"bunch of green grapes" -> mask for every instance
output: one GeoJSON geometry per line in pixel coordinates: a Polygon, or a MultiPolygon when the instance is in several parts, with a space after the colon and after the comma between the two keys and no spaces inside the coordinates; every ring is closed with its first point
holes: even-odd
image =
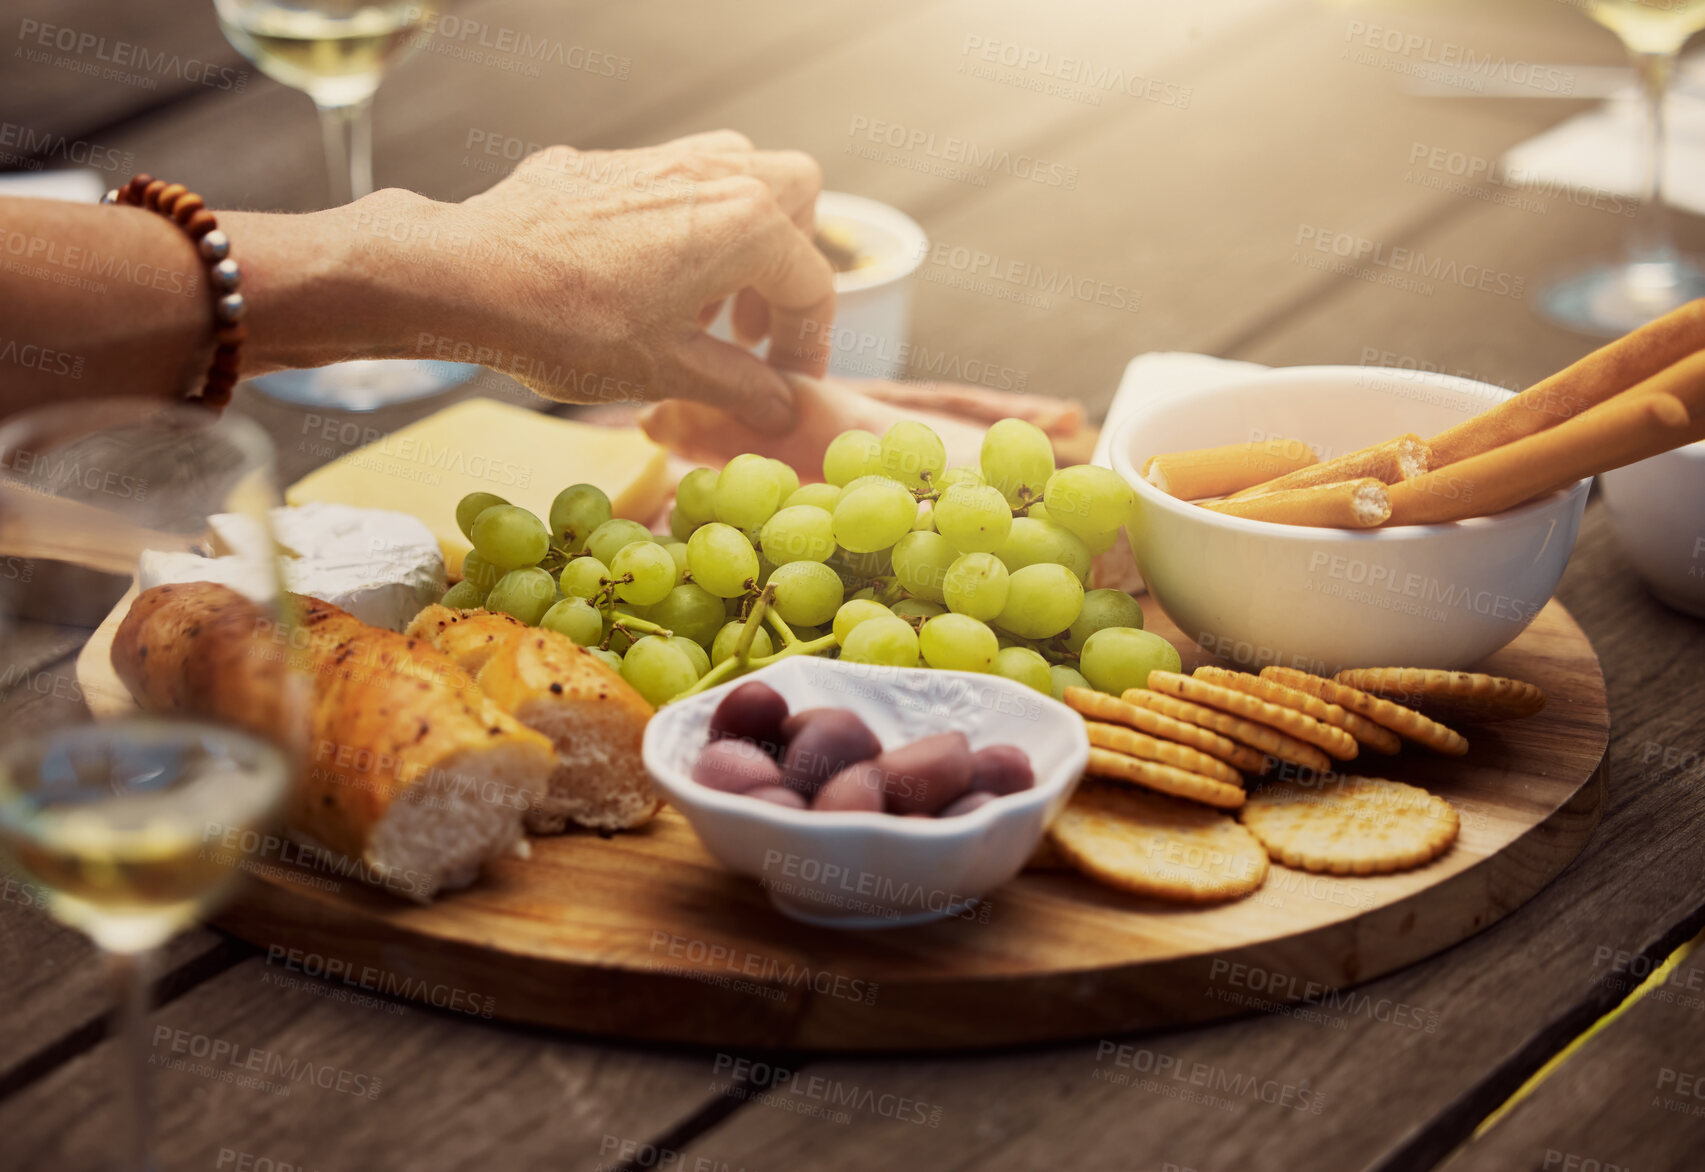
{"type": "Polygon", "coordinates": [[[1086,465],[1056,469],[1050,440],[1029,422],[1007,418],[988,429],[976,467],[949,468],[941,439],[921,422],[898,422],[883,436],[853,429],[836,437],[825,451],[821,483],[802,484],[796,471],[773,458],[741,454],[720,470],[696,468],[678,483],[667,538],[612,515],[609,499],[593,485],[574,485],[556,496],[547,523],[491,494],[473,493],[458,505],[457,521],[475,547],[445,605],[501,611],[589,646],[656,705],[787,654],[834,654],[853,662],[997,673],[1056,696],[1073,684],[1113,692],[1144,684],[1152,668],[1178,669],[1180,657],[1166,640],[1142,630],[1142,608],[1124,591],[1093,588],[1091,559],[1111,547],[1132,506],[1132,492],[1114,472],[1086,465]]]}

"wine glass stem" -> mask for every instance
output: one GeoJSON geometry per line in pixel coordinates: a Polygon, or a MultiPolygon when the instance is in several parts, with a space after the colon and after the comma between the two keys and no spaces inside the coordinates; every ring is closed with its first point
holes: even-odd
{"type": "Polygon", "coordinates": [[[1676,258],[1666,209],[1663,200],[1666,134],[1665,119],[1665,99],[1677,58],[1676,52],[1635,52],[1633,56],[1641,87],[1646,116],[1645,171],[1640,206],[1632,227],[1630,242],[1630,260],[1644,264],[1673,264],[1676,258]]]}
{"type": "Polygon", "coordinates": [[[145,1172],[153,1168],[150,1154],[151,1106],[149,1087],[146,1025],[153,952],[144,950],[135,952],[110,951],[106,954],[114,1001],[114,1031],[117,1038],[120,1076],[121,1131],[125,1168],[145,1172]]]}
{"type": "Polygon", "coordinates": [[[372,144],[372,101],[371,97],[343,106],[318,106],[325,146],[334,207],[341,206],[371,193],[373,189],[372,144]]]}

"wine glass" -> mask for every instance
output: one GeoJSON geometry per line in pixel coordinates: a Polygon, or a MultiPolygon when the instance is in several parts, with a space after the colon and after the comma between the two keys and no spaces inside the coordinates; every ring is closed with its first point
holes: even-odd
{"type": "MultiPolygon", "coordinates": [[[[344,204],[372,192],[372,101],[386,69],[408,56],[428,33],[435,14],[427,0],[213,0],[221,28],[232,45],[264,73],[283,84],[307,93],[316,104],[324,137],[333,204],[344,204]]],[[[281,371],[254,379],[252,384],[275,398],[305,406],[353,411],[368,411],[433,395],[466,381],[480,369],[476,365],[427,360],[356,360],[308,370],[281,371]]]]}
{"type": "MultiPolygon", "coordinates": [[[[203,408],[96,399],[0,418],[0,643],[13,687],[47,673],[74,676],[69,685],[34,686],[0,723],[0,857],[42,890],[49,915],[87,935],[105,955],[114,985],[125,1167],[150,1168],[146,1017],[152,958],[161,946],[197,920],[231,889],[246,860],[242,847],[256,843],[278,814],[296,773],[290,754],[249,731],[187,716],[142,713],[107,665],[100,629],[81,656],[42,663],[31,658],[38,647],[62,647],[95,626],[115,604],[128,613],[127,590],[145,555],[151,573],[240,584],[259,604],[259,630],[286,637],[289,630],[268,512],[278,501],[271,444],[253,423],[233,417],[216,420],[203,408]],[[248,534],[215,560],[216,532],[248,534]]],[[[288,741],[295,723],[285,702],[298,693],[281,639],[255,639],[242,654],[255,654],[257,688],[274,685],[280,704],[253,709],[274,714],[277,738],[288,741]]]]}
{"type": "Polygon", "coordinates": [[[1705,27],[1705,0],[1581,0],[1580,6],[1587,15],[1617,34],[1631,55],[1639,79],[1646,119],[1645,172],[1640,205],[1630,229],[1624,260],[1597,264],[1550,284],[1539,293],[1539,311],[1558,324],[1585,333],[1609,336],[1623,334],[1705,293],[1705,273],[1676,249],[1663,200],[1665,156],[1665,100],[1681,49],[1691,34],[1705,27]]]}

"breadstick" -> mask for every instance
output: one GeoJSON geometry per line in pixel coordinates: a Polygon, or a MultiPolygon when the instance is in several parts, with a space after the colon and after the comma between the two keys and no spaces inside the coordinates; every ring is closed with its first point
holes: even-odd
{"type": "Polygon", "coordinates": [[[1267,493],[1244,499],[1214,502],[1202,506],[1228,515],[1289,525],[1344,528],[1367,528],[1380,525],[1390,514],[1390,505],[1387,486],[1380,480],[1370,477],[1324,485],[1267,493]]]}
{"type": "Polygon", "coordinates": [[[1438,523],[1498,512],[1580,479],[1631,463],[1705,437],[1705,414],[1694,420],[1681,400],[1670,393],[1629,391],[1589,409],[1561,424],[1392,487],[1390,525],[1438,523]]]}
{"type": "Polygon", "coordinates": [[[1423,474],[1429,469],[1429,448],[1418,435],[1410,433],[1316,464],[1286,474],[1277,478],[1234,493],[1229,499],[1236,500],[1267,492],[1305,488],[1347,480],[1371,477],[1390,484],[1423,474]]]}
{"type": "Polygon", "coordinates": [[[1431,438],[1432,469],[1445,467],[1554,426],[1655,375],[1705,346],[1705,299],[1696,299],[1604,346],[1499,405],[1431,438]]]}
{"type": "Polygon", "coordinates": [[[1153,456],[1144,464],[1143,475],[1154,486],[1178,499],[1193,500],[1219,496],[1266,481],[1283,474],[1316,463],[1317,457],[1312,448],[1300,441],[1278,437],[1263,440],[1153,456]]]}

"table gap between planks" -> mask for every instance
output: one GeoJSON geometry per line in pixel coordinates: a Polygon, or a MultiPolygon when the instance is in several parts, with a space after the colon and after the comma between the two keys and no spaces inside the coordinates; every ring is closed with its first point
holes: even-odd
{"type": "MultiPolygon", "coordinates": [[[[1520,277],[1526,293],[1555,265],[1616,243],[1623,220],[1556,195],[1511,207],[1486,185],[1440,190],[1409,157],[1418,144],[1487,159],[1583,105],[1547,100],[1416,99],[1401,92],[1400,59],[1346,55],[1357,20],[1528,62],[1615,63],[1614,46],[1562,4],[1339,7],[1265,0],[1203,5],[1181,23],[1158,4],[991,7],[966,1],[743,5],[738,36],[725,35],[726,9],[662,2],[617,6],[490,0],[456,10],[466,18],[633,57],[625,83],[564,70],[534,78],[430,50],[399,69],[378,98],[380,179],[451,199],[477,192],[499,175],[470,144],[497,139],[617,147],[725,124],[818,155],[831,188],[860,191],[907,208],[948,251],[931,257],[918,279],[913,376],[943,379],[975,362],[1030,390],[1071,394],[1102,408],[1127,358],[1151,349],[1197,350],[1263,362],[1424,363],[1517,387],[1581,354],[1587,343],[1538,323],[1523,298],[1436,282],[1427,291],[1376,284],[1309,266],[1304,230],[1338,232],[1520,277]],[[1109,92],[1097,106],[961,71],[973,36],[1123,65],[1190,94],[1188,106],[1109,92]],[[1070,191],[995,173],[932,177],[928,151],[863,150],[876,122],[1023,152],[1071,170],[1070,191]],[[1060,297],[1019,302],[997,284],[962,281],[955,246],[1140,292],[1137,313],[1060,297]]],[[[1613,710],[1605,820],[1574,867],[1492,930],[1313,1015],[1257,1016],[1200,1029],[1118,1040],[1173,1068],[1264,1087],[1307,1089],[1318,1114],[1247,1096],[1225,1109],[1097,1080],[1101,1047],[1078,1045],[954,1059],[781,1058],[802,1079],[925,1105],[933,1127],[865,1109],[838,1123],[784,1109],[810,1096],[755,1097],[765,1071],[735,1068],[736,1056],[538,1034],[383,1000],[370,1006],[207,930],[179,940],[156,1023],[160,1059],[201,1036],[361,1078],[368,1096],[302,1086],[284,1098],[170,1069],[157,1070],[165,1166],[213,1167],[228,1148],[321,1168],[372,1166],[618,1166],[655,1141],[709,1167],[1287,1168],[1560,1167],[1550,1153],[1644,1168],[1676,1166],[1705,1136],[1679,1085],[1705,1032],[1686,972],[1597,1036],[1494,1129],[1450,1155],[1518,1084],[1627,991],[1626,976],[1697,932],[1705,903],[1705,844],[1699,843],[1702,627],[1653,603],[1628,571],[1595,502],[1559,594],[1600,652],[1613,710]],[[1428,1028],[1399,1025],[1396,1006],[1419,1011],[1428,1028]]],[[[241,92],[124,94],[14,62],[0,86],[0,107],[30,124],[93,137],[159,174],[191,176],[216,203],[301,210],[324,202],[318,139],[305,98],[254,76],[241,92]]],[[[0,1125],[22,1165],[93,1166],[106,1148],[108,1046],[99,1041],[105,993],[88,949],[17,902],[1,903],[0,1125]]],[[[48,17],[237,64],[199,6],[136,5],[133,27],[92,3],[48,17]]],[[[321,460],[300,413],[250,397],[243,403],[278,439],[287,480],[321,460]]],[[[33,705],[67,702],[52,688],[8,695],[0,719],[28,723],[33,705]]],[[[439,405],[347,419],[386,430],[439,405]]],[[[519,397],[508,380],[482,375],[473,392],[519,397]]],[[[69,680],[67,658],[29,670],[69,680]]],[[[1699,222],[1683,218],[1683,240],[1705,246],[1699,222]]]]}

